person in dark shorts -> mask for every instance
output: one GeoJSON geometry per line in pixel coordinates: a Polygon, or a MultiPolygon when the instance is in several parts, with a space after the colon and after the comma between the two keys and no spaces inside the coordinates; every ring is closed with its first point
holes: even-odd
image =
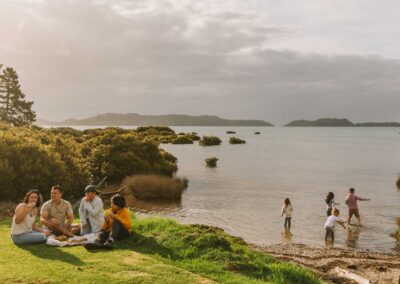
{"type": "Polygon", "coordinates": [[[334,208],[332,211],[332,214],[328,217],[326,222],[324,226],[326,233],[325,237],[325,241],[329,241],[328,240],[330,237],[333,244],[334,242],[334,228],[336,223],[339,223],[342,227],[346,229],[346,228],[343,221],[339,220],[338,215],[339,217],[339,213],[340,213],[338,209],[334,208]]]}
{"type": "Polygon", "coordinates": [[[358,220],[358,225],[361,226],[361,223],[359,211],[357,203],[357,200],[362,201],[368,201],[371,199],[363,198],[362,198],[354,194],[355,192],[354,188],[350,188],[349,190],[349,194],[347,195],[345,203],[347,204],[349,211],[348,224],[350,224],[352,216],[355,215],[358,220]]]}

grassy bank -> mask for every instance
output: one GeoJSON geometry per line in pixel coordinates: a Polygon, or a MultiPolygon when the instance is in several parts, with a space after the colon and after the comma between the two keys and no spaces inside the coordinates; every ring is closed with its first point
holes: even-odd
{"type": "Polygon", "coordinates": [[[76,283],[79,279],[80,283],[162,283],[319,283],[318,279],[311,273],[294,265],[278,261],[264,254],[253,251],[239,239],[228,236],[220,229],[197,225],[181,225],[169,219],[149,218],[134,219],[134,233],[129,240],[118,243],[113,251],[88,252],[82,247],[55,248],[44,245],[15,246],[9,237],[10,225],[10,220],[0,220],[0,283],[76,283]]]}

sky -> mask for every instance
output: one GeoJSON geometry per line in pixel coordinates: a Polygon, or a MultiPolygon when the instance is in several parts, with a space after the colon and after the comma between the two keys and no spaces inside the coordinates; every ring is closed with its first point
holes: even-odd
{"type": "Polygon", "coordinates": [[[113,0],[51,0],[0,0],[0,63],[14,68],[19,75],[22,90],[32,102],[38,117],[57,121],[69,118],[84,118],[107,112],[119,113],[215,115],[233,119],[260,119],[279,125],[298,119],[315,119],[323,117],[347,118],[354,122],[377,121],[400,121],[400,18],[398,14],[400,2],[389,0],[302,0],[221,0],[217,1],[185,0],[137,0],[133,1],[113,0]]]}

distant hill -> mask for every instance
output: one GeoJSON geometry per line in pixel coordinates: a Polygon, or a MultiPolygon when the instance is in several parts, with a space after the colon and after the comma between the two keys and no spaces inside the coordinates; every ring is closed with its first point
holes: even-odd
{"type": "Polygon", "coordinates": [[[354,124],[348,120],[346,119],[326,118],[322,118],[314,121],[302,120],[298,120],[292,121],[289,123],[284,126],[286,126],[291,127],[289,126],[302,127],[343,127],[354,126],[354,124]]]}
{"type": "Polygon", "coordinates": [[[377,122],[357,123],[353,123],[347,119],[327,118],[323,118],[312,121],[304,120],[296,120],[292,121],[285,125],[285,127],[400,127],[400,123],[394,122],[377,122]]]}
{"type": "Polygon", "coordinates": [[[37,124],[42,125],[48,125],[57,126],[61,125],[78,126],[149,126],[153,125],[172,126],[273,126],[271,123],[260,120],[232,120],[220,118],[216,116],[210,116],[206,115],[202,116],[180,115],[176,115],[172,114],[168,115],[142,115],[134,113],[126,114],[107,113],[105,114],[100,114],[96,116],[84,119],[69,119],[58,122],[50,122],[39,118],[37,124]]]}
{"type": "Polygon", "coordinates": [[[400,127],[400,123],[394,122],[367,122],[365,123],[356,123],[355,126],[360,127],[400,127]]]}

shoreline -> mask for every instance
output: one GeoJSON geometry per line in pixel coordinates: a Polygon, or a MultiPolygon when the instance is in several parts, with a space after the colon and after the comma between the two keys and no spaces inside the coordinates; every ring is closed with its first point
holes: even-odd
{"type": "Polygon", "coordinates": [[[270,255],[278,259],[294,263],[311,270],[324,280],[333,283],[357,283],[352,281],[345,277],[341,276],[339,271],[347,271],[370,281],[369,283],[400,284],[400,257],[397,253],[392,254],[384,253],[358,251],[356,250],[332,247],[316,247],[304,244],[288,243],[281,243],[264,247],[251,245],[253,249],[270,255]]]}
{"type": "MultiPolygon", "coordinates": [[[[400,284],[400,255],[394,251],[393,254],[389,253],[360,251],[336,247],[321,247],[297,243],[280,243],[271,245],[263,246],[253,244],[243,241],[251,248],[280,260],[297,264],[310,270],[329,283],[355,283],[344,277],[339,275],[337,268],[351,272],[364,278],[370,280],[370,283],[393,283],[400,284]]],[[[0,219],[11,218],[16,204],[9,202],[0,202],[0,219]]]]}

